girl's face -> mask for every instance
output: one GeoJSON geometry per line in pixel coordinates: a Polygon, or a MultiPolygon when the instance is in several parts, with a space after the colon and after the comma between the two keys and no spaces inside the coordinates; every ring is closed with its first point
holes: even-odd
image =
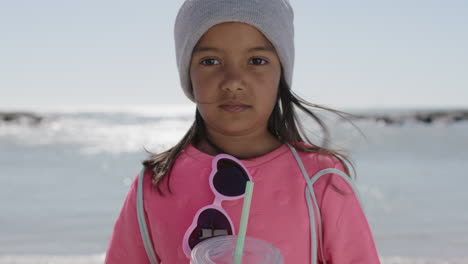
{"type": "Polygon", "coordinates": [[[230,22],[213,26],[201,38],[193,50],[190,68],[190,75],[194,97],[199,111],[204,120],[208,130],[214,130],[225,135],[239,136],[253,134],[262,135],[266,131],[268,119],[276,102],[281,72],[280,61],[273,46],[265,36],[254,27],[244,23],[230,22]]]}

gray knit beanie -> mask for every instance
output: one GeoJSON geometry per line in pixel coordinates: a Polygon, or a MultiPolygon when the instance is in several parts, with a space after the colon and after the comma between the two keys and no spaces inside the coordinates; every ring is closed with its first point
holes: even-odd
{"type": "Polygon", "coordinates": [[[180,77],[181,85],[186,95],[190,100],[195,101],[191,87],[189,72],[190,63],[193,49],[205,32],[209,30],[212,26],[226,22],[239,22],[246,23],[257,28],[274,46],[281,62],[286,83],[291,87],[294,62],[294,27],[293,23],[294,17],[293,11],[288,0],[186,0],[182,5],[176,17],[174,32],[176,51],[176,59],[180,77]]]}

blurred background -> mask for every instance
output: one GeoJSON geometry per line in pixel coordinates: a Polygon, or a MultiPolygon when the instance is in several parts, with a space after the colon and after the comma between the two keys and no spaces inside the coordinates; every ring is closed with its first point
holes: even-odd
{"type": "MultiPolygon", "coordinates": [[[[0,263],[102,263],[113,225],[129,187],[146,155],[144,147],[156,153],[178,142],[193,121],[195,105],[183,95],[175,62],[173,24],[182,0],[164,1],[114,1],[0,0],[0,263]]],[[[295,34],[296,56],[293,91],[311,102],[352,113],[361,133],[347,121],[317,110],[327,122],[332,133],[332,147],[346,150],[356,167],[358,185],[364,199],[364,205],[383,263],[453,264],[468,263],[468,191],[468,73],[468,2],[460,0],[330,1],[290,0],[295,12],[295,34]]],[[[315,140],[318,134],[312,130],[310,134],[315,140]]]]}

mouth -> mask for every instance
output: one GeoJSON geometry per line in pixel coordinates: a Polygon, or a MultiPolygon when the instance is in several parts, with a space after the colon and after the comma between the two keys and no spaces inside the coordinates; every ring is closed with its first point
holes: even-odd
{"type": "Polygon", "coordinates": [[[219,107],[224,110],[231,113],[237,113],[245,111],[251,108],[251,106],[243,104],[222,104],[224,105],[220,105],[219,107]]]}

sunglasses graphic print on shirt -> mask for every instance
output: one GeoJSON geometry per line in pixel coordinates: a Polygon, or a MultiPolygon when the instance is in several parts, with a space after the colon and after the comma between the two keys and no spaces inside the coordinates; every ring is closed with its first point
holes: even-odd
{"type": "Polygon", "coordinates": [[[225,200],[234,200],[243,198],[245,193],[246,182],[253,180],[246,169],[239,160],[232,156],[225,154],[220,154],[215,156],[212,162],[212,170],[209,179],[209,184],[211,189],[215,196],[213,203],[203,207],[197,211],[191,224],[184,235],[182,247],[187,258],[190,258],[191,250],[199,243],[209,238],[224,235],[236,235],[235,229],[231,219],[221,205],[221,202],[225,200]]]}

